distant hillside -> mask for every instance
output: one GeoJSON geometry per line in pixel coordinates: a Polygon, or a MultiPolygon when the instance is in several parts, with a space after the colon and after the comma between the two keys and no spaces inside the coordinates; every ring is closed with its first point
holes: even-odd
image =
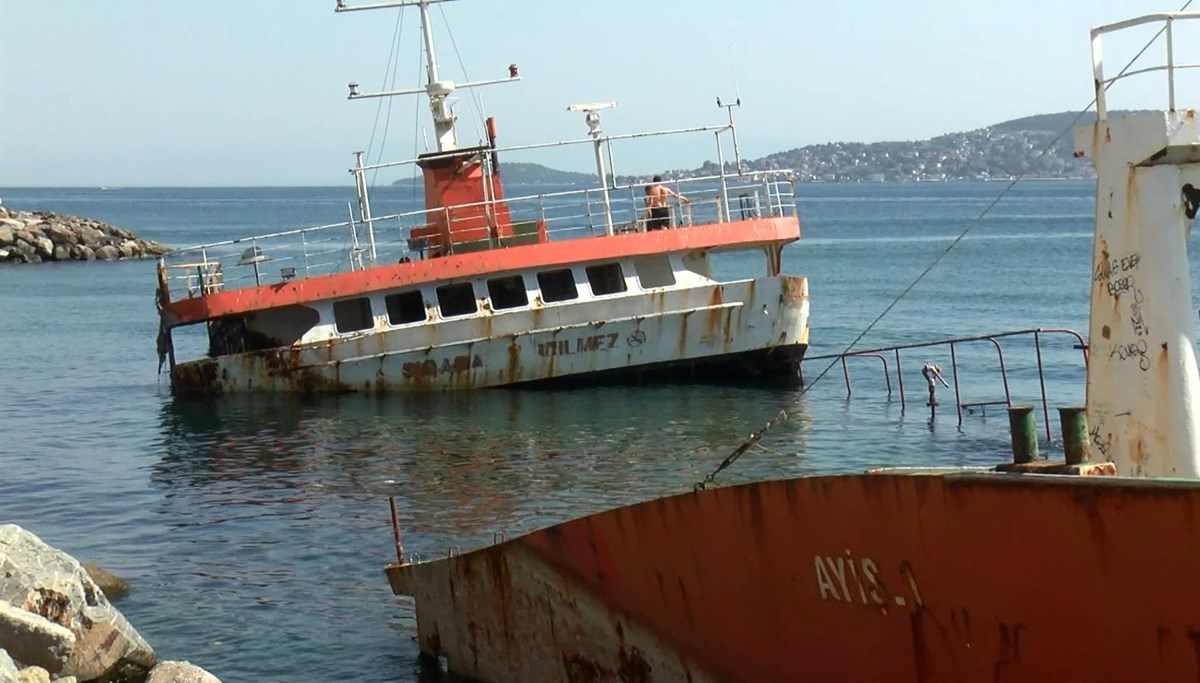
{"type": "MultiPolygon", "coordinates": [[[[1041,178],[1093,178],[1094,172],[1088,159],[1073,156],[1074,128],[1094,122],[1096,118],[1093,112],[1084,113],[1076,122],[1074,111],[1025,117],[966,132],[952,133],[925,140],[869,143],[839,142],[805,146],[743,163],[750,170],[791,169],[803,181],[912,181],[1007,178],[1020,175],[1041,178]],[[1044,155],[1038,156],[1053,140],[1055,145],[1044,155]]],[[[709,161],[699,169],[672,171],[671,176],[709,175],[717,172],[717,164],[709,161]]],[[[1134,112],[1121,110],[1109,112],[1112,117],[1134,112]]]]}
{"type": "MultiPolygon", "coordinates": [[[[1088,159],[1073,157],[1074,127],[1090,124],[1096,119],[1093,111],[1076,118],[1074,111],[1025,117],[966,132],[951,133],[925,140],[865,143],[838,142],[809,145],[742,162],[747,170],[792,170],[800,181],[853,182],[901,182],[938,180],[1008,178],[1018,175],[1039,178],[1094,178],[1094,172],[1088,159]],[[1057,141],[1045,155],[1038,154],[1057,137],[1057,141]]],[[[592,185],[596,182],[593,174],[561,171],[532,163],[507,163],[501,161],[501,175],[507,183],[523,185],[592,185]]],[[[669,179],[713,175],[719,170],[716,162],[708,161],[698,168],[666,170],[660,173],[669,179]]],[[[641,176],[617,176],[618,183],[648,182],[652,173],[641,176]]],[[[1114,109],[1109,116],[1119,116],[1138,112],[1114,109]]],[[[393,184],[400,185],[415,182],[409,178],[393,184]]],[[[726,160],[726,168],[733,169],[733,162],[726,160]]]]}

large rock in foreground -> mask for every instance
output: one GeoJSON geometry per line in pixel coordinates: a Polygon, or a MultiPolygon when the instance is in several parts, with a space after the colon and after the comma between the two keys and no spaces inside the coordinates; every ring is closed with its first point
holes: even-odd
{"type": "Polygon", "coordinates": [[[0,647],[15,655],[24,647],[70,642],[55,625],[63,627],[74,635],[74,644],[59,658],[57,650],[50,650],[53,654],[37,664],[56,676],[76,676],[80,681],[103,680],[141,680],[156,662],[152,648],[108,600],[80,563],[68,555],[45,544],[35,535],[15,525],[0,525],[0,599],[33,616],[23,620],[14,620],[2,635],[12,638],[28,637],[32,642],[0,643],[0,647]]]}
{"type": "Polygon", "coordinates": [[[165,253],[169,248],[156,242],[139,239],[129,231],[94,220],[42,211],[16,211],[0,206],[0,262],[35,263],[46,261],[89,260],[115,260],[125,258],[151,258],[165,253]]]}

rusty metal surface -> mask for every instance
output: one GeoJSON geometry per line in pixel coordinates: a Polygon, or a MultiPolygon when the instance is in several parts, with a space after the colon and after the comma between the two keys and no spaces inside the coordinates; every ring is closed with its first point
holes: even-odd
{"type": "Polygon", "coordinates": [[[794,372],[807,342],[808,313],[807,284],[803,278],[781,276],[627,296],[551,308],[539,307],[387,332],[377,332],[284,349],[244,352],[176,364],[171,375],[176,393],[210,395],[250,391],[328,393],[462,390],[540,381],[776,349],[779,357],[769,362],[794,372]]]}
{"type": "Polygon", "coordinates": [[[1185,681],[1200,678],[1200,591],[1193,580],[1200,561],[1200,482],[981,473],[885,473],[814,477],[754,483],[677,495],[581,518],[461,556],[407,567],[423,652],[448,656],[451,671],[488,681],[629,680],[619,673],[634,643],[646,665],[634,680],[809,681],[1185,681]]]}
{"type": "Polygon", "coordinates": [[[1077,150],[1090,156],[1097,170],[1097,200],[1090,289],[1088,401],[1087,414],[1093,459],[1112,461],[1124,476],[1200,476],[1200,363],[1196,350],[1197,336],[1189,270],[1188,241],[1192,220],[1186,217],[1181,188],[1188,184],[1200,184],[1200,167],[1192,161],[1200,136],[1192,110],[1142,113],[1097,122],[1078,133],[1077,150]]]}

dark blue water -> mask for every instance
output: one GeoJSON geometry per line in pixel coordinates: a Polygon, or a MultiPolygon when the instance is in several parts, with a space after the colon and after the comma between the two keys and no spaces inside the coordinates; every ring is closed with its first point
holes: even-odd
{"type": "MultiPolygon", "coordinates": [[[[117,604],[164,658],[193,660],[227,681],[419,680],[411,607],[390,594],[381,567],[394,556],[386,497],[395,494],[407,549],[428,557],[489,542],[496,531],[521,532],[615,505],[688,489],[743,439],[784,407],[792,416],[718,479],[718,483],[809,473],[853,471],[876,465],[992,464],[1007,455],[1006,417],[1001,410],[967,416],[960,429],[946,393],[941,415],[930,425],[920,392],[920,364],[939,361],[949,378],[950,358],[943,349],[905,354],[909,411],[902,415],[897,394],[889,400],[877,361],[855,360],[850,367],[854,393],[848,400],[840,365],[808,392],[728,387],[612,388],[557,392],[489,391],[471,395],[328,399],[236,398],[209,405],[174,402],[157,370],[152,261],[0,267],[0,521],[19,523],[82,560],[101,564],[129,580],[133,592],[117,604]]],[[[858,348],[1041,326],[1085,329],[1093,186],[1077,182],[1023,183],[862,340],[858,348]]],[[[785,271],[810,277],[812,355],[842,351],[1003,189],[1000,183],[798,186],[803,238],[785,252],[785,271]]],[[[117,189],[0,189],[5,206],[91,216],[177,247],[342,220],[353,191],[341,188],[117,189]]],[[[1082,400],[1082,362],[1067,340],[1050,337],[1043,351],[1052,408],[1082,400]]],[[[965,401],[1003,398],[992,347],[978,344],[959,349],[965,401]]],[[[1038,380],[1029,342],[1005,344],[1015,402],[1037,401],[1038,380]]],[[[380,188],[372,200],[378,214],[408,207],[412,189],[380,188]]],[[[804,365],[810,381],[827,366],[816,360],[804,365]]],[[[733,260],[721,266],[735,275],[750,262],[733,260]]]]}

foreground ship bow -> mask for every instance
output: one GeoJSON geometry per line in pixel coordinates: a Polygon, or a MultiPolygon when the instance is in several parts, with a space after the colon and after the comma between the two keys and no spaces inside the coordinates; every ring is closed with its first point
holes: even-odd
{"type": "Polygon", "coordinates": [[[1168,66],[1169,110],[1109,120],[1104,91],[1113,80],[1104,77],[1098,39],[1106,32],[1165,22],[1169,45],[1173,23],[1200,18],[1200,12],[1148,16],[1093,30],[1099,121],[1079,131],[1077,148],[1093,160],[1098,176],[1088,358],[1087,439],[1074,443],[1084,462],[975,469],[873,470],[863,475],[799,477],[690,492],[598,513],[446,560],[393,563],[385,569],[394,593],[414,596],[421,651],[444,658],[450,672],[485,681],[1187,681],[1200,679],[1200,593],[1194,577],[1200,562],[1200,469],[1200,402],[1186,238],[1200,202],[1200,135],[1193,111],[1174,107],[1174,70],[1168,66]]]}
{"type": "Polygon", "coordinates": [[[167,254],[159,264],[160,364],[168,364],[174,393],[209,395],[233,392],[352,392],[435,391],[535,383],[681,380],[798,381],[798,367],[808,343],[807,279],[781,274],[781,249],[801,236],[789,173],[742,174],[731,107],[728,124],[613,136],[600,129],[600,114],[610,103],[572,105],[586,116],[587,138],[503,148],[497,146],[494,120],[486,120],[487,140],[474,147],[460,147],[448,98],[455,90],[519,81],[515,64],[506,78],[457,84],[439,77],[426,1],[406,0],[360,7],[338,3],[337,11],[415,6],[421,13],[428,82],[420,89],[367,94],[351,83],[350,100],[419,93],[428,96],[438,148],[409,161],[363,166],[361,152],[353,169],[358,201],[346,222],[192,247],[167,254]],[[663,184],[619,184],[612,163],[614,144],[655,135],[715,134],[720,173],[663,184]],[[523,150],[573,145],[592,149],[598,184],[591,189],[505,197],[502,158],[523,150]],[[407,165],[422,169],[425,208],[381,216],[372,215],[367,174],[407,165]],[[202,358],[177,360],[176,331],[203,327],[202,358]],[[761,272],[760,278],[729,280],[725,265],[739,272],[761,272]],[[733,138],[734,172],[724,161],[723,140],[733,138]]]}

